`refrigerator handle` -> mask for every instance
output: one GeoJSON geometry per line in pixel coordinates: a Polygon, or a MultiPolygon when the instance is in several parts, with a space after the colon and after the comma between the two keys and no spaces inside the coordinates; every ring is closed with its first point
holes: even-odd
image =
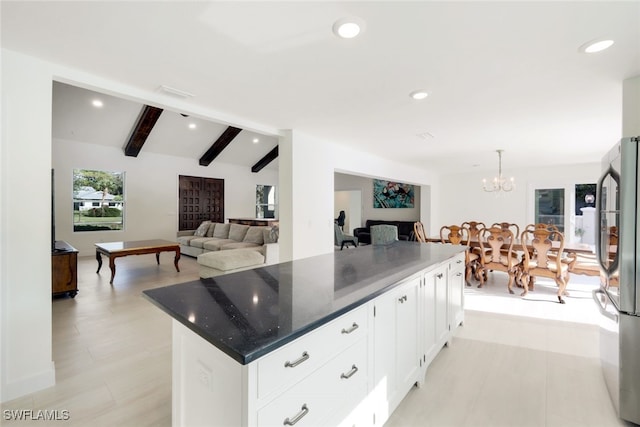
{"type": "Polygon", "coordinates": [[[602,295],[604,298],[608,298],[606,294],[603,290],[599,289],[594,289],[592,293],[593,298],[597,305],[598,309],[602,315],[617,323],[618,321],[618,316],[606,310],[598,295],[602,295]]]}
{"type": "Polygon", "coordinates": [[[598,229],[596,231],[596,243],[595,247],[596,251],[596,258],[601,271],[606,271],[606,267],[602,259],[601,253],[602,249],[601,247],[602,243],[602,232],[603,226],[606,227],[606,217],[604,218],[605,224],[602,223],[603,219],[602,214],[602,205],[604,181],[609,174],[609,170],[607,170],[600,178],[597,184],[597,188],[596,193],[598,196],[596,200],[596,224],[598,225],[598,229]]]}

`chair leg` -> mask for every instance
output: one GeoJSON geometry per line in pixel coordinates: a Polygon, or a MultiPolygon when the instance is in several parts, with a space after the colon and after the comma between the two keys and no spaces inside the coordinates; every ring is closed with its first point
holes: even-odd
{"type": "Polygon", "coordinates": [[[514,291],[512,290],[513,284],[515,280],[515,271],[507,271],[509,279],[508,284],[508,290],[510,294],[514,294],[514,291]]]}
{"type": "Polygon", "coordinates": [[[343,250],[344,247],[346,242],[344,240],[341,244],[340,250],[343,250]]]}
{"type": "Polygon", "coordinates": [[[521,281],[523,289],[523,291],[520,295],[521,297],[525,297],[528,293],[529,282],[531,281],[532,277],[529,275],[523,272],[521,275],[521,281]]]}
{"type": "Polygon", "coordinates": [[[480,280],[480,284],[476,287],[481,288],[484,286],[485,282],[487,279],[486,269],[485,269],[481,267],[480,270],[479,278],[480,280]]]}

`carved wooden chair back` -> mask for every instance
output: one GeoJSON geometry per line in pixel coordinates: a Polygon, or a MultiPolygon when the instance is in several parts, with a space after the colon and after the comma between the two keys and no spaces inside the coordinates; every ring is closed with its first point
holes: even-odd
{"type": "Polygon", "coordinates": [[[561,303],[565,303],[562,297],[565,293],[566,286],[569,279],[569,268],[570,264],[573,259],[567,258],[563,258],[564,243],[564,238],[563,234],[548,227],[540,227],[532,229],[528,228],[521,234],[521,243],[529,249],[523,252],[522,269],[522,282],[524,290],[521,296],[525,296],[529,289],[529,282],[535,277],[546,277],[554,279],[559,288],[558,293],[558,298],[561,303]],[[559,243],[557,247],[553,248],[552,238],[552,234],[559,243]]]}
{"type": "Polygon", "coordinates": [[[427,243],[427,238],[426,234],[424,230],[424,227],[422,222],[419,221],[414,223],[414,233],[417,241],[423,243],[427,243]]]}
{"type": "MultiPolygon", "coordinates": [[[[494,223],[491,227],[498,227],[502,229],[504,231],[510,231],[512,240],[519,236],[520,236],[520,230],[518,225],[514,223],[502,222],[498,223],[494,223]]],[[[509,235],[505,233],[505,238],[509,235]]]]}
{"type": "Polygon", "coordinates": [[[478,287],[482,287],[486,280],[487,272],[495,270],[507,272],[509,276],[508,289],[511,289],[514,279],[515,270],[514,268],[518,262],[517,254],[513,251],[514,237],[513,233],[508,229],[504,229],[500,227],[493,227],[489,228],[484,228],[480,231],[479,238],[481,247],[480,260],[480,265],[483,271],[479,276],[481,282],[478,287]]]}
{"type": "Polygon", "coordinates": [[[538,229],[548,230],[550,233],[549,237],[553,241],[558,241],[561,234],[562,234],[557,226],[553,224],[541,223],[536,223],[534,224],[528,224],[525,228],[525,230],[529,230],[534,231],[538,229]]]}
{"type": "Polygon", "coordinates": [[[470,239],[474,240],[479,238],[479,234],[482,229],[487,227],[484,223],[475,221],[469,221],[467,222],[463,222],[461,226],[468,229],[470,239]]]}
{"type": "Polygon", "coordinates": [[[450,225],[441,227],[440,232],[440,238],[442,243],[449,243],[459,245],[469,245],[469,232],[467,228],[464,228],[457,225],[450,225]]]}

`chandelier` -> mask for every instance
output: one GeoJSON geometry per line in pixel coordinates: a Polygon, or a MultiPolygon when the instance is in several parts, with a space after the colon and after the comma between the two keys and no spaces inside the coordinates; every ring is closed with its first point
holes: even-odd
{"type": "Polygon", "coordinates": [[[487,179],[483,179],[483,190],[486,192],[509,192],[513,190],[515,186],[514,178],[507,179],[502,176],[502,153],[504,150],[499,149],[495,151],[498,153],[499,160],[499,164],[498,175],[494,177],[491,181],[487,181],[487,179]]]}

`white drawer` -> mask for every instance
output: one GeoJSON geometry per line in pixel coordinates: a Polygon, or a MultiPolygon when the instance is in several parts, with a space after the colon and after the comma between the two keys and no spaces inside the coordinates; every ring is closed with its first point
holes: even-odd
{"type": "Polygon", "coordinates": [[[365,337],[302,381],[296,384],[273,401],[258,411],[258,426],[286,426],[286,420],[300,427],[325,425],[326,420],[347,419],[352,411],[358,404],[366,399],[367,393],[368,370],[367,361],[367,341],[365,337]]]}
{"type": "Polygon", "coordinates": [[[367,326],[367,319],[366,304],[340,317],[258,360],[257,365],[257,387],[258,399],[262,399],[299,381],[316,370],[330,359],[354,343],[361,337],[366,336],[367,326]]]}

